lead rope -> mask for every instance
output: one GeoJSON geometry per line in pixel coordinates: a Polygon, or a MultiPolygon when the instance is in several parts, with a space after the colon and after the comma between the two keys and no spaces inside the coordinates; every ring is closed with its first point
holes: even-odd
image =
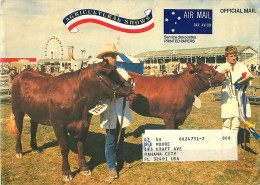
{"type": "Polygon", "coordinates": [[[121,133],[123,125],[125,111],[126,103],[126,97],[124,97],[123,100],[122,112],[121,117],[121,123],[119,123],[120,127],[119,128],[119,132],[117,141],[116,145],[116,149],[118,149],[120,139],[121,135],[121,133]]]}
{"type": "MultiPolygon", "coordinates": [[[[110,101],[109,112],[108,110],[109,114],[108,120],[109,126],[108,130],[109,129],[108,133],[110,136],[111,132],[110,134],[110,129],[111,123],[110,125],[111,117],[111,103],[113,99],[112,97],[110,101]]],[[[109,171],[110,171],[108,164],[107,166],[107,170],[105,182],[108,182],[110,179],[109,171]]],[[[111,138],[108,138],[108,142],[109,144],[109,139],[111,138]]],[[[106,143],[105,144],[106,146],[106,143]]]]}
{"type": "Polygon", "coordinates": [[[230,82],[230,84],[228,86],[228,91],[229,97],[234,98],[236,98],[236,95],[232,80],[232,76],[231,72],[225,73],[228,75],[226,75],[228,79],[230,82]]]}

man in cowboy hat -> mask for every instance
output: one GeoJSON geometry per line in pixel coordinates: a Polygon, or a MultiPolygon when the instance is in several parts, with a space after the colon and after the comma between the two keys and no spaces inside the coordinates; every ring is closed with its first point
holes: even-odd
{"type": "MultiPolygon", "coordinates": [[[[131,166],[130,164],[125,162],[124,149],[124,144],[125,128],[131,123],[132,119],[129,107],[128,101],[125,102],[125,106],[123,106],[124,102],[124,97],[109,99],[104,102],[108,106],[106,110],[102,112],[100,117],[101,127],[106,129],[105,155],[109,170],[109,174],[111,178],[118,178],[117,168],[124,167],[130,168],[131,166]],[[121,135],[119,134],[120,130],[120,125],[122,124],[121,135]],[[119,136],[120,135],[119,143],[117,147],[117,141],[119,136]],[[124,108],[124,114],[122,109],[124,108]],[[123,115],[123,120],[122,118],[123,115]]],[[[97,56],[98,59],[108,60],[109,63],[114,66],[116,65],[116,57],[120,54],[117,50],[115,44],[106,44],[101,52],[97,56]]],[[[118,73],[127,81],[130,77],[124,68],[120,67],[117,68],[118,73]]]]}

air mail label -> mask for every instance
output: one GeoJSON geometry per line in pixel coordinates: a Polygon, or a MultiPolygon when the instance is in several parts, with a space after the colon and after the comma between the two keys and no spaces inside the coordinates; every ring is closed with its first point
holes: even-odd
{"type": "Polygon", "coordinates": [[[221,130],[160,130],[153,131],[149,130],[143,134],[143,162],[159,162],[182,161],[205,161],[228,160],[237,160],[237,135],[235,131],[221,130]]]}
{"type": "Polygon", "coordinates": [[[213,17],[212,10],[208,9],[164,9],[164,34],[212,34],[212,23],[213,17]]]}

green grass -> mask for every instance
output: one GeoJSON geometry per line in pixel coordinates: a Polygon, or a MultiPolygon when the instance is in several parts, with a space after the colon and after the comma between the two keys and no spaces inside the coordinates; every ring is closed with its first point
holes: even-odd
{"type": "MultiPolygon", "coordinates": [[[[260,162],[258,153],[260,152],[259,142],[249,135],[247,139],[247,152],[245,152],[246,159],[244,159],[244,150],[238,145],[238,161],[215,161],[193,162],[173,162],[151,163],[143,163],[142,160],[141,135],[145,129],[153,129],[164,128],[162,119],[142,117],[132,111],[133,121],[132,125],[127,128],[126,147],[126,154],[133,166],[131,169],[124,169],[120,171],[120,178],[115,180],[106,181],[108,173],[104,155],[104,130],[99,127],[99,116],[94,116],[91,123],[90,132],[87,140],[85,156],[92,170],[92,176],[87,176],[77,173],[78,168],[77,163],[77,153],[74,140],[70,138],[71,149],[69,158],[71,169],[76,175],[70,184],[125,184],[226,184],[259,184],[260,162]]],[[[40,125],[37,136],[38,144],[42,149],[42,153],[32,153],[30,146],[29,118],[25,116],[24,127],[22,138],[23,150],[26,154],[20,159],[15,158],[15,139],[7,134],[6,126],[11,110],[11,104],[1,104],[1,180],[2,185],[9,184],[17,185],[20,184],[63,184],[61,172],[61,157],[60,150],[53,131],[51,127],[40,125]]],[[[211,91],[220,91],[219,87],[214,90],[209,90],[198,97],[202,100],[202,107],[198,109],[194,107],[191,113],[185,122],[180,128],[184,130],[215,129],[221,129],[222,122],[220,118],[220,101],[211,102],[211,91]]],[[[251,121],[255,123],[259,122],[259,105],[251,105],[252,111],[252,116],[251,121]]],[[[254,80],[254,85],[260,85],[260,78],[254,80]]],[[[256,130],[260,133],[260,128],[257,123],[256,130]]],[[[240,143],[242,140],[242,135],[240,135],[240,143]]]]}

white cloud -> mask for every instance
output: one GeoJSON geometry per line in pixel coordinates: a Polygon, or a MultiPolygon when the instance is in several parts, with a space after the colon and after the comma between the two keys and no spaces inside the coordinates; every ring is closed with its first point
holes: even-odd
{"type": "Polygon", "coordinates": [[[109,42],[117,43],[117,39],[120,35],[120,46],[119,50],[131,54],[136,54],[144,51],[155,50],[175,49],[216,46],[222,46],[231,44],[246,45],[250,45],[258,49],[259,41],[259,16],[260,6],[256,0],[241,1],[243,0],[229,1],[224,0],[220,1],[202,1],[178,0],[174,1],[170,0],[152,0],[148,1],[132,0],[127,0],[121,1],[117,0],[107,1],[98,1],[90,0],[86,1],[80,0],[62,0],[6,0],[2,3],[4,26],[4,33],[1,34],[4,38],[1,44],[1,53],[2,57],[31,57],[44,58],[44,50],[47,40],[52,36],[57,36],[61,41],[64,47],[65,56],[67,56],[67,46],[74,45],[75,49],[75,58],[81,58],[81,54],[80,50],[84,49],[88,52],[84,56],[90,55],[94,56],[101,50],[103,45],[109,42]],[[163,24],[164,20],[163,13],[163,9],[213,9],[213,35],[197,35],[196,43],[186,44],[180,44],[164,43],[163,24]],[[151,30],[147,32],[136,34],[130,34],[116,31],[97,24],[89,23],[78,26],[79,32],[73,34],[68,31],[62,21],[65,16],[77,10],[84,9],[95,9],[100,10],[114,14],[119,14],[119,16],[132,19],[137,19],[145,16],[144,9],[152,8],[155,23],[155,27],[151,30]],[[220,13],[220,9],[225,8],[248,8],[254,8],[259,12],[256,14],[242,14],[220,13]]]}

